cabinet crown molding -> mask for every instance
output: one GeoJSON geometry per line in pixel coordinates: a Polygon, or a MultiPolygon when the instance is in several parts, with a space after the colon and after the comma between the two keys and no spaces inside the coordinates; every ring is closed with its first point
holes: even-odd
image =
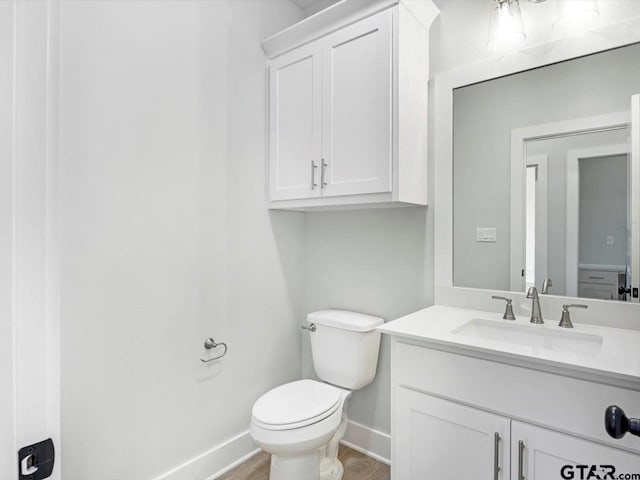
{"type": "Polygon", "coordinates": [[[429,0],[343,0],[265,39],[260,43],[267,58],[272,59],[295,48],[327,35],[346,26],[391,7],[402,3],[410,11],[428,28],[439,12],[438,8],[429,0]]]}

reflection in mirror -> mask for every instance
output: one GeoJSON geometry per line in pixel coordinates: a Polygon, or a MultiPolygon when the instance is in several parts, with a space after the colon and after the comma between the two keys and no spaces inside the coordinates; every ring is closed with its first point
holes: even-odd
{"type": "Polygon", "coordinates": [[[630,268],[627,236],[630,231],[630,198],[627,186],[629,163],[627,152],[628,126],[618,129],[526,141],[526,261],[526,286],[542,285],[545,279],[551,279],[552,285],[546,290],[552,294],[593,298],[626,300],[627,272],[630,268]]]}
{"type": "Polygon", "coordinates": [[[454,157],[453,161],[454,201],[453,279],[455,286],[520,291],[534,285],[542,292],[551,294],[628,301],[634,262],[640,264],[639,240],[632,238],[632,217],[639,206],[632,191],[631,176],[640,174],[629,153],[629,128],[634,128],[630,111],[632,96],[640,92],[640,44],[635,44],[605,52],[471,85],[454,90],[454,157]]]}

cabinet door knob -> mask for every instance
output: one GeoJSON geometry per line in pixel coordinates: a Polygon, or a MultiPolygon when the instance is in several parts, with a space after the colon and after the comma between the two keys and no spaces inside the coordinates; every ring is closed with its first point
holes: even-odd
{"type": "Polygon", "coordinates": [[[628,418],[622,408],[616,405],[610,405],[605,412],[605,428],[608,434],[612,437],[618,439],[622,438],[627,432],[640,437],[640,419],[636,418],[628,418]]]}

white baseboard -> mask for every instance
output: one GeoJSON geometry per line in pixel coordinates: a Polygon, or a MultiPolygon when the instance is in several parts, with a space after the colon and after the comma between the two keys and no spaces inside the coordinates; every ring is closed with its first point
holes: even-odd
{"type": "Polygon", "coordinates": [[[351,448],[375,459],[390,466],[391,438],[389,434],[382,432],[352,421],[349,421],[348,429],[344,438],[341,443],[351,448]]]}
{"type": "MultiPolygon", "coordinates": [[[[229,440],[210,449],[157,477],[153,480],[214,480],[259,452],[250,436],[249,431],[245,431],[229,440]]],[[[351,448],[386,464],[390,464],[390,435],[376,430],[350,420],[346,434],[341,443],[351,448]]]]}
{"type": "Polygon", "coordinates": [[[249,431],[245,431],[229,440],[210,449],[163,474],[153,480],[213,480],[217,478],[254,455],[260,451],[255,445],[250,436],[249,431]]]}

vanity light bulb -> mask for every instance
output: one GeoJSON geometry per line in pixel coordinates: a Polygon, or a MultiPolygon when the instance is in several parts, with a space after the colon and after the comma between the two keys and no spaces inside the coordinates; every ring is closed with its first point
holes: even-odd
{"type": "Polygon", "coordinates": [[[554,30],[560,30],[570,32],[578,32],[588,30],[599,16],[599,10],[597,0],[563,0],[557,3],[557,7],[555,18],[552,25],[554,30]]]}
{"type": "Polygon", "coordinates": [[[495,52],[507,52],[515,50],[526,38],[520,7],[518,0],[494,0],[491,15],[489,33],[488,49],[495,52]]]}

